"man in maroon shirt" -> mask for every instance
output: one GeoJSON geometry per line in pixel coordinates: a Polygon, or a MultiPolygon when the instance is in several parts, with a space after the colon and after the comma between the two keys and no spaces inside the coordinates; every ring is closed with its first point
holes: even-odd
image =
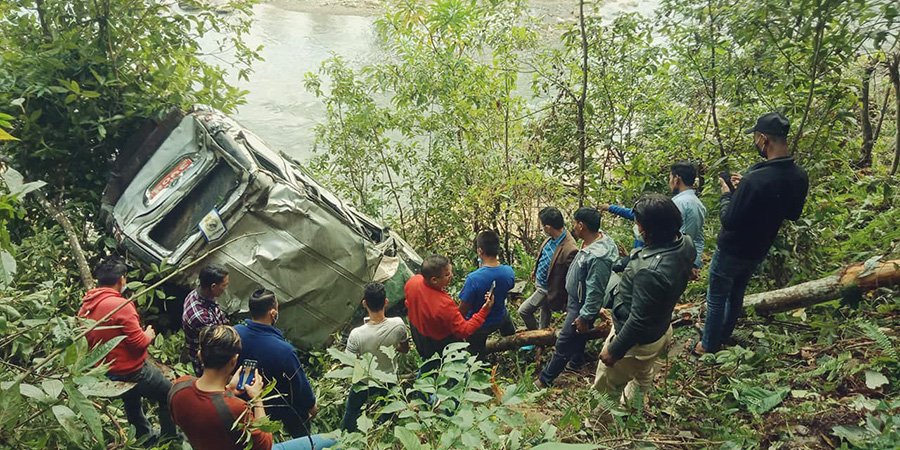
{"type": "Polygon", "coordinates": [[[82,301],[82,305],[77,315],[93,321],[99,321],[112,313],[98,328],[87,333],[86,338],[91,348],[121,336],[125,338],[107,354],[103,361],[110,364],[107,375],[111,380],[136,383],[134,387],[121,396],[128,421],[134,426],[138,438],[146,437],[148,442],[157,440],[142,409],[141,398],[148,398],[157,402],[162,438],[171,438],[175,436],[175,427],[168,413],[167,394],[172,385],[162,374],[158,368],[147,361],[148,356],[147,349],[157,334],[151,326],[141,329],[139,316],[133,303],[122,297],[121,292],[125,289],[127,268],[122,262],[108,261],[101,264],[95,268],[94,275],[98,282],[98,287],[87,292],[82,301]]]}
{"type": "MultiPolygon", "coordinates": [[[[412,335],[418,352],[424,361],[436,354],[440,354],[449,343],[466,339],[482,326],[494,303],[494,296],[487,294],[482,308],[467,321],[460,312],[457,305],[446,291],[452,280],[452,265],[446,257],[439,255],[431,255],[424,260],[419,274],[411,278],[405,285],[405,295],[412,335]]],[[[421,373],[426,373],[436,366],[435,362],[423,364],[421,373]]]]}
{"type": "Polygon", "coordinates": [[[253,381],[242,390],[236,389],[239,372],[235,371],[242,348],[239,334],[232,326],[216,325],[204,328],[198,336],[199,356],[204,368],[201,378],[183,376],[177,380],[168,395],[169,404],[172,418],[185,433],[194,450],[241,450],[245,448],[243,437],[248,430],[252,450],[298,450],[323,449],[335,445],[335,440],[321,435],[309,436],[273,444],[273,434],[249,427],[250,423],[255,419],[267,416],[260,396],[265,382],[255,369],[253,381]],[[252,399],[248,402],[235,396],[245,393],[252,399]],[[237,427],[233,426],[238,419],[242,422],[237,427]]]}

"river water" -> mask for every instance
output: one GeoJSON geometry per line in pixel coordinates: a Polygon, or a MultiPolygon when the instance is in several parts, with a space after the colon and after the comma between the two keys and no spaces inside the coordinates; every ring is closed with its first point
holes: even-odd
{"type": "MultiPolygon", "coordinates": [[[[323,61],[333,55],[340,55],[357,67],[376,61],[383,55],[378,47],[373,27],[374,17],[367,15],[334,14],[323,8],[308,10],[294,9],[289,1],[282,0],[274,3],[260,3],[254,7],[253,25],[246,39],[250,47],[263,46],[261,53],[264,60],[255,63],[249,81],[233,79],[233,83],[249,92],[246,98],[246,104],[239,107],[235,116],[244,125],[258,135],[272,147],[303,161],[311,157],[315,138],[315,125],[324,117],[324,104],[304,88],[304,73],[317,70],[323,61]]],[[[599,8],[603,17],[611,17],[621,12],[636,11],[649,16],[659,0],[608,0],[599,8]]],[[[560,17],[546,17],[544,21],[551,23],[573,20],[571,13],[565,14],[552,1],[543,6],[539,0],[535,8],[536,14],[558,14],[560,17]]]]}

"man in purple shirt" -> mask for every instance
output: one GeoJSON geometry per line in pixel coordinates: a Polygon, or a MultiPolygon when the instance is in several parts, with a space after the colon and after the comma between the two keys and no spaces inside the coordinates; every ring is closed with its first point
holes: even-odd
{"type": "Polygon", "coordinates": [[[225,292],[229,282],[227,269],[217,265],[209,265],[202,269],[199,275],[199,287],[193,291],[185,298],[182,319],[182,325],[185,336],[187,357],[192,363],[195,373],[198,377],[202,375],[202,365],[198,356],[200,331],[204,328],[211,325],[228,325],[228,319],[217,303],[217,298],[225,292]]]}

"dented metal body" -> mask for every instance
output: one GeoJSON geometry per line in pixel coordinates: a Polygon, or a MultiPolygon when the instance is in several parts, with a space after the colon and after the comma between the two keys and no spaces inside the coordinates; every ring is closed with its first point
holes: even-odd
{"type": "Polygon", "coordinates": [[[219,263],[230,270],[230,286],[220,303],[229,314],[245,311],[250,293],[261,286],[275,291],[280,303],[279,327],[294,344],[307,348],[327,344],[332,334],[345,328],[358,311],[364,284],[372,280],[385,282],[392,305],[403,300],[403,285],[421,263],[421,257],[400,237],[343,202],[309,176],[295,160],[266,146],[259,138],[222,113],[206,107],[197,107],[191,112],[172,122],[168,133],[143,151],[147,158],[112,203],[107,195],[107,222],[119,243],[136,259],[144,263],[185,264],[226,243],[201,263],[179,275],[178,285],[193,287],[200,269],[207,263],[219,263]]]}

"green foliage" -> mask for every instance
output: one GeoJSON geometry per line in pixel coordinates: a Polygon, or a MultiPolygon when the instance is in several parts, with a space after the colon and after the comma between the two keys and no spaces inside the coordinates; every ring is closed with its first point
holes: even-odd
{"type": "MultiPolygon", "coordinates": [[[[516,405],[535,400],[534,394],[526,394],[521,384],[494,386],[501,394],[491,395],[492,383],[483,363],[465,350],[467,343],[456,343],[447,347],[441,356],[435,355],[432,360],[438,362],[437,368],[409,382],[393,383],[400,374],[386,374],[377,370],[370,355],[360,358],[353,354],[331,348],[328,353],[340,364],[326,375],[329,379],[339,379],[352,386],[378,386],[387,390],[387,394],[369,406],[358,421],[359,431],[342,435],[340,442],[343,448],[397,448],[393,443],[399,442],[406,449],[493,448],[528,448],[544,440],[553,440],[553,433],[545,426],[543,431],[526,427],[525,417],[519,412],[516,405]]],[[[392,357],[396,351],[390,347],[382,347],[392,357]]],[[[547,446],[561,445],[550,442],[547,446]]],[[[591,446],[571,448],[595,448],[591,446]]]]}
{"type": "Polygon", "coordinates": [[[229,15],[218,14],[204,2],[178,2],[196,7],[188,14],[172,6],[170,2],[115,0],[89,2],[13,0],[0,5],[0,99],[1,117],[19,139],[5,143],[5,151],[12,163],[30,179],[52,180],[51,193],[65,192],[67,197],[84,204],[92,212],[99,206],[99,196],[105,184],[111,161],[144,119],[158,118],[172,107],[186,107],[194,103],[207,103],[229,111],[241,103],[244,93],[225,83],[226,70],[202,57],[202,52],[229,50],[241,78],[248,77],[250,63],[259,57],[256,51],[243,44],[242,37],[249,28],[250,1],[229,1],[229,15]],[[214,47],[201,49],[200,39],[204,37],[215,38],[214,47]]]}

